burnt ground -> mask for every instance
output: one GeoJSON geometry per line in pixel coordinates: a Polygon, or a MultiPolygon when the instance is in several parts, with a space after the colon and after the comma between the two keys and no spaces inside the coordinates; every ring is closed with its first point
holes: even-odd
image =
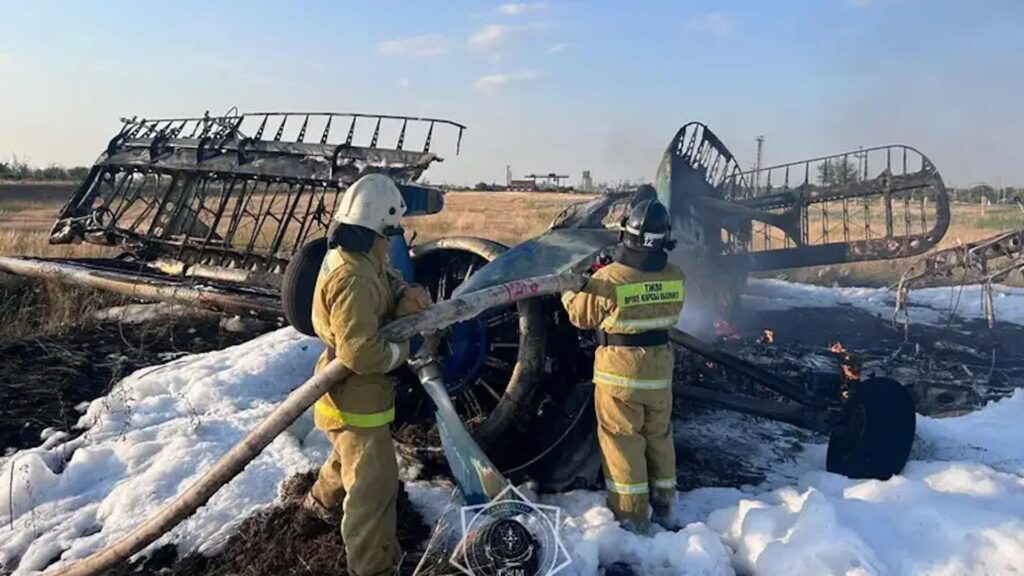
{"type": "MultiPolygon", "coordinates": [[[[947,327],[913,326],[909,341],[885,319],[854,308],[827,308],[755,313],[736,327],[739,337],[721,342],[725,348],[749,360],[771,367],[798,381],[813,372],[838,371],[840,364],[827,350],[832,343],[842,341],[867,377],[871,371],[900,375],[902,381],[923,390],[970,387],[974,394],[956,398],[951,407],[936,403],[925,406],[926,411],[939,413],[959,409],[962,401],[974,405],[1008,394],[1024,373],[1024,350],[1012,346],[1024,336],[1023,327],[1000,323],[991,332],[983,322],[957,323],[947,327]],[[774,344],[757,343],[766,327],[774,330],[774,344]],[[960,365],[975,371],[975,377],[967,377],[960,365]],[[990,366],[992,348],[996,350],[995,364],[990,366]],[[817,355],[816,363],[807,359],[817,355]]],[[[768,480],[791,481],[808,469],[824,463],[799,458],[808,443],[825,443],[826,437],[785,424],[686,402],[677,402],[676,431],[679,488],[684,491],[707,486],[741,486],[758,484],[768,480]]],[[[339,536],[333,531],[308,541],[293,532],[289,524],[302,491],[294,489],[312,482],[310,474],[288,488],[282,502],[247,520],[222,554],[211,558],[192,556],[177,560],[172,549],[165,549],[139,568],[148,573],[164,566],[163,574],[196,574],[204,576],[235,574],[304,575],[309,574],[344,574],[344,550],[339,536]]],[[[401,573],[411,572],[430,532],[407,502],[400,510],[400,541],[408,554],[401,573]]],[[[624,576],[636,573],[627,565],[612,565],[605,570],[607,575],[624,576]]],[[[426,467],[434,473],[444,473],[438,465],[426,467]]],[[[680,350],[682,362],[695,360],[680,350]]]]}
{"type": "Polygon", "coordinates": [[[743,339],[727,343],[726,347],[751,360],[793,375],[807,374],[813,364],[818,371],[826,367],[821,358],[833,356],[834,366],[841,364],[827,349],[838,341],[850,352],[852,361],[864,378],[883,375],[895,378],[914,391],[919,412],[928,415],[940,415],[973,409],[989,401],[1010,395],[1024,380],[1024,326],[997,321],[991,330],[983,320],[955,320],[942,325],[912,324],[908,335],[893,326],[889,318],[876,316],[858,308],[844,306],[832,308],[811,308],[780,311],[762,311],[750,314],[738,327],[743,339]],[[774,331],[774,343],[770,345],[753,344],[766,327],[774,331]],[[814,355],[817,362],[807,360],[814,355]]]}
{"type": "MultiPolygon", "coordinates": [[[[984,321],[956,321],[946,326],[912,325],[906,342],[902,329],[893,328],[889,318],[878,317],[855,307],[833,307],[751,312],[735,326],[736,337],[721,340],[723,349],[796,382],[807,383],[825,376],[837,381],[844,361],[828,349],[838,341],[850,352],[850,362],[864,377],[885,376],[896,378],[911,390],[920,413],[934,416],[957,415],[1013,393],[1024,381],[1024,327],[998,321],[991,330],[984,321]],[[774,342],[766,344],[763,330],[773,330],[774,342]]],[[[675,409],[675,429],[679,486],[682,491],[709,486],[752,486],[776,478],[784,480],[798,477],[808,463],[798,459],[808,443],[826,443],[827,437],[785,424],[677,399],[675,409]]],[[[718,387],[722,369],[687,351],[679,348],[676,381],[708,380],[718,387]]],[[[781,399],[778,395],[760,388],[741,392],[770,399],[781,399]]]]}
{"type": "MultiPolygon", "coordinates": [[[[736,326],[737,337],[722,341],[723,348],[798,381],[816,372],[838,372],[840,363],[827,349],[833,342],[842,342],[865,377],[875,373],[895,376],[915,390],[925,403],[918,406],[926,413],[957,412],[1009,394],[1024,373],[1024,347],[1014,345],[1024,337],[1024,328],[999,322],[992,331],[981,321],[956,322],[948,326],[913,325],[908,342],[887,320],[853,307],[754,312],[736,326]],[[951,391],[948,402],[939,402],[928,390],[951,391]],[[757,342],[766,328],[774,331],[774,343],[757,342]]],[[[13,368],[0,375],[0,396],[17,400],[14,406],[5,406],[12,417],[0,419],[5,446],[36,444],[43,427],[65,427],[77,419],[74,404],[104,394],[109,386],[135,368],[164,361],[178,354],[221,348],[253,336],[223,332],[215,319],[201,319],[165,329],[162,338],[153,334],[152,327],[103,325],[93,331],[52,339],[28,340],[0,347],[0,358],[13,368]],[[129,347],[125,341],[143,344],[129,347]]],[[[746,486],[772,479],[789,480],[819,462],[799,458],[808,443],[825,443],[825,437],[784,424],[686,402],[676,402],[676,435],[680,490],[711,486],[746,486]]],[[[278,503],[245,520],[217,557],[190,556],[179,558],[173,546],[161,548],[142,560],[111,573],[217,576],[346,574],[344,548],[337,529],[302,538],[292,527],[299,501],[313,480],[312,472],[289,479],[278,503]]],[[[431,532],[403,495],[399,505],[400,540],[407,555],[401,573],[411,573],[431,532]]],[[[680,349],[680,359],[687,377],[709,368],[699,359],[680,349]]],[[[633,574],[629,566],[609,566],[606,574],[633,574]]],[[[429,466],[428,476],[445,471],[429,466]]]]}
{"type": "MultiPolygon", "coordinates": [[[[197,553],[179,559],[173,545],[164,546],[143,560],[107,573],[106,576],[125,576],[129,574],[159,574],[169,576],[257,576],[273,575],[334,576],[347,574],[344,546],[339,529],[326,529],[313,536],[303,536],[295,530],[295,517],[302,499],[315,480],[315,471],[291,477],[282,488],[282,495],[279,503],[243,521],[237,533],[229,539],[221,553],[210,558],[197,553]]],[[[422,548],[431,531],[411,504],[404,491],[400,491],[398,505],[398,539],[404,553],[400,574],[411,574],[422,554],[422,548]]]]}
{"type": "Polygon", "coordinates": [[[80,416],[76,406],[104,395],[120,380],[137,369],[164,363],[181,355],[217,350],[251,339],[261,331],[228,331],[222,328],[218,316],[206,314],[163,318],[137,324],[112,322],[90,324],[59,334],[25,338],[0,344],[0,400],[0,449],[9,451],[39,445],[41,432],[48,428],[70,432],[80,416]]]}
{"type": "Polygon", "coordinates": [[[875,316],[861,309],[846,306],[829,308],[805,308],[780,311],[760,311],[749,314],[739,325],[740,334],[748,338],[756,338],[765,327],[775,330],[775,345],[827,346],[833,342],[841,341],[849,350],[873,353],[887,351],[894,353],[902,347],[906,349],[918,345],[937,360],[963,360],[969,363],[978,353],[987,356],[994,348],[997,353],[997,369],[1024,369],[1024,347],[1019,346],[1024,334],[1024,326],[997,321],[991,330],[983,320],[955,320],[947,325],[912,324],[906,342],[902,329],[894,328],[889,318],[875,316]]]}

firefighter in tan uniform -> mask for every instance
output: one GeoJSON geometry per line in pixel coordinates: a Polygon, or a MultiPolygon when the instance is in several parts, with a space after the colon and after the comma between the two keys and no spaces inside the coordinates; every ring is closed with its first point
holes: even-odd
{"type": "Polygon", "coordinates": [[[668,529],[676,528],[673,513],[676,487],[675,452],[671,428],[673,352],[668,342],[668,332],[677,322],[684,300],[684,276],[678,268],[667,262],[667,254],[674,246],[670,232],[671,225],[667,209],[654,198],[637,203],[626,220],[613,262],[596,270],[580,292],[566,291],[561,298],[571,322],[580,329],[597,329],[598,343],[594,367],[595,399],[599,440],[609,506],[625,527],[641,532],[648,530],[648,504],[653,508],[652,521],[668,529]]]}
{"type": "Polygon", "coordinates": [[[388,236],[401,234],[400,219],[406,209],[401,193],[389,177],[372,173],[358,180],[344,193],[328,232],[328,250],[315,287],[313,307],[313,326],[326,347],[315,368],[319,371],[336,356],[354,374],[334,386],[314,406],[315,426],[324,431],[334,448],[302,506],[308,517],[336,524],[338,511],[342,510],[341,529],[350,573],[354,576],[393,574],[401,559],[396,534],[396,505],[399,482],[396,456],[389,427],[394,418],[394,386],[387,374],[400,366],[409,356],[408,341],[398,344],[385,341],[377,335],[379,328],[396,317],[420,311],[430,305],[430,295],[420,286],[406,285],[387,261],[388,236]]]}

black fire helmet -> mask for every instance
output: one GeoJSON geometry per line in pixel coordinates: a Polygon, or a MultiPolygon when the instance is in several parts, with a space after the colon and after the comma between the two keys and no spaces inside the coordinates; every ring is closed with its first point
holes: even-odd
{"type": "Polygon", "coordinates": [[[620,233],[620,241],[628,248],[640,251],[671,251],[675,246],[675,242],[671,237],[671,218],[665,206],[655,199],[648,199],[637,203],[628,216],[622,223],[622,229],[620,233]]]}

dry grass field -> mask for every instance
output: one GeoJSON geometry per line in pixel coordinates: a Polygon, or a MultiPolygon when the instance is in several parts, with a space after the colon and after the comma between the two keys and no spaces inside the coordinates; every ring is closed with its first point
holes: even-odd
{"type": "MultiPolygon", "coordinates": [[[[592,196],[560,193],[505,193],[460,191],[446,194],[444,211],[437,215],[407,218],[405,226],[420,242],[445,236],[462,235],[481,236],[507,244],[514,244],[544,231],[559,212],[568,204],[588,200],[592,196]]],[[[0,254],[43,255],[63,257],[94,256],[110,253],[110,249],[86,245],[70,246],[50,246],[47,241],[47,234],[65,198],[43,194],[41,199],[19,190],[15,186],[0,184],[0,254]]],[[[266,209],[279,213],[284,212],[284,200],[280,198],[275,206],[258,196],[251,201],[254,210],[266,209]]],[[[268,227],[264,232],[265,238],[256,238],[255,247],[264,248],[277,228],[268,227]]],[[[129,209],[121,219],[129,223],[144,210],[141,204],[129,209]]],[[[246,237],[252,224],[244,221],[235,237],[246,237]]],[[[226,218],[216,232],[223,234],[228,231],[226,218]]],[[[286,246],[292,235],[286,236],[286,246]]],[[[229,202],[228,213],[232,206],[229,202]]]]}
{"type": "MultiPolygon", "coordinates": [[[[585,195],[556,193],[534,193],[454,192],[446,195],[444,212],[436,215],[406,218],[405,225],[410,234],[415,234],[415,240],[421,242],[445,236],[464,235],[480,236],[510,245],[539,234],[547,228],[553,219],[566,205],[591,199],[585,195]]],[[[6,199],[0,189],[0,254],[63,257],[89,257],[115,254],[113,248],[85,244],[73,245],[49,245],[48,233],[64,200],[31,200],[21,197],[6,199]]]]}
{"type": "MultiPolygon", "coordinates": [[[[88,289],[68,286],[52,281],[36,282],[0,274],[0,343],[28,336],[59,333],[81,324],[96,310],[118,304],[122,298],[88,289]]],[[[48,243],[48,234],[57,213],[73,189],[73,183],[20,183],[0,182],[0,254],[60,257],[91,257],[109,254],[111,250],[87,244],[54,246],[48,243]]]]}
{"type": "MultiPolygon", "coordinates": [[[[497,192],[475,192],[465,191],[446,194],[444,211],[437,215],[407,218],[404,225],[417,242],[453,235],[475,235],[511,245],[541,233],[549,226],[553,218],[567,205],[589,199],[586,195],[554,193],[497,192]]],[[[0,182],[0,254],[63,257],[91,257],[115,254],[115,249],[85,244],[52,246],[47,241],[48,231],[64,199],[55,192],[70,193],[70,188],[54,187],[26,191],[0,182]]],[[[1024,228],[1024,212],[1015,206],[989,206],[984,215],[979,205],[956,204],[953,208],[952,225],[939,247],[948,247],[984,238],[1005,230],[1024,228]]],[[[779,271],[767,275],[812,283],[883,286],[895,282],[911,261],[897,260],[779,271]]],[[[817,223],[812,219],[812,229],[818,230],[817,223]]],[[[881,227],[881,222],[873,222],[872,227],[881,227]]],[[[842,235],[834,232],[838,240],[842,235]]]]}
{"type": "MultiPolygon", "coordinates": [[[[446,195],[446,207],[442,214],[407,219],[406,226],[419,242],[451,235],[478,235],[510,245],[541,233],[567,204],[590,198],[581,195],[557,194],[457,192],[446,195]]],[[[52,282],[35,282],[0,274],[0,318],[5,319],[0,328],[0,342],[41,334],[61,333],[79,325],[95,311],[122,302],[119,297],[91,290],[71,287],[52,282]]],[[[49,245],[49,231],[57,214],[71,190],[71,186],[19,186],[0,183],[0,255],[40,256],[66,258],[115,256],[117,249],[88,244],[66,245],[49,245]]]]}
{"type": "Polygon", "coordinates": [[[5,255],[45,256],[66,258],[75,257],[91,257],[111,254],[111,249],[88,244],[70,245],[52,245],[48,244],[49,230],[55,220],[56,208],[50,207],[16,212],[9,211],[0,200],[0,254],[5,255]]]}
{"type": "MultiPolygon", "coordinates": [[[[446,236],[474,235],[511,245],[542,233],[561,210],[569,204],[587,200],[588,196],[556,193],[477,192],[466,191],[446,194],[444,211],[438,215],[406,218],[405,226],[416,243],[446,236]]],[[[112,295],[47,282],[41,283],[0,275],[0,317],[5,318],[0,330],[0,341],[44,333],[56,333],[76,327],[96,309],[116,304],[121,301],[112,295]]],[[[86,244],[72,245],[49,245],[48,234],[56,215],[71,190],[69,185],[48,185],[13,186],[0,182],[0,254],[60,257],[64,258],[114,256],[117,249],[86,244]]],[[[789,280],[822,284],[884,286],[896,282],[911,260],[900,260],[777,271],[765,275],[789,280]]],[[[987,237],[1002,231],[1024,227],[1024,214],[1016,207],[989,207],[984,216],[979,205],[955,205],[951,227],[940,247],[947,247],[987,237]]],[[[1017,277],[1008,283],[1024,285],[1017,277]]]]}
{"type": "Polygon", "coordinates": [[[405,227],[414,233],[418,241],[430,240],[445,236],[470,235],[483,237],[509,245],[517,243],[535,236],[547,229],[556,215],[569,204],[590,200],[592,196],[576,194],[555,193],[501,192],[452,192],[445,196],[445,208],[440,214],[406,218],[405,227]]]}
{"type": "Polygon", "coordinates": [[[7,255],[51,256],[55,257],[96,256],[109,252],[101,248],[87,245],[70,246],[50,246],[47,240],[50,228],[54,222],[56,215],[77,184],[69,182],[20,182],[0,181],[0,254],[7,255]]]}

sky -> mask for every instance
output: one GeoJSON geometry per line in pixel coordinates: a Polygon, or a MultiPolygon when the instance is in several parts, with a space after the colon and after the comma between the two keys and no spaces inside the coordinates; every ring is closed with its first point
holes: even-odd
{"type": "Polygon", "coordinates": [[[459,156],[451,141],[434,149],[446,159],[426,173],[432,182],[504,181],[506,164],[516,176],[534,172],[570,174],[572,184],[588,169],[597,181],[652,180],[663,150],[679,126],[694,119],[707,123],[745,167],[754,162],[756,136],[764,135],[766,165],[891,143],[911,144],[930,157],[950,185],[1024,185],[1024,33],[1024,3],[1019,0],[638,0],[631,2],[560,0],[514,3],[449,0],[442,2],[223,1],[177,0],[172,2],[0,0],[0,159],[15,154],[38,166],[91,164],[125,117],[188,116],[239,110],[349,111],[446,117],[468,126],[459,156]]]}

